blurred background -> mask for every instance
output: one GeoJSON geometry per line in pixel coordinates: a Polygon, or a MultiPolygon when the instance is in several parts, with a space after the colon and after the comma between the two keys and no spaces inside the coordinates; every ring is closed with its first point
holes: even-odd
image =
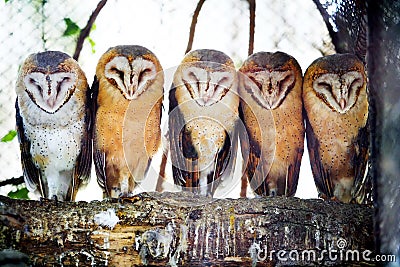
{"type": "MultiPolygon", "coordinates": [[[[15,84],[19,66],[29,54],[47,50],[61,50],[73,56],[80,30],[85,27],[90,16],[97,5],[99,1],[63,0],[1,0],[0,5],[0,137],[7,136],[0,143],[0,181],[22,175],[19,147],[17,138],[11,138],[15,129],[15,84]]],[[[172,74],[172,69],[179,64],[183,57],[188,44],[190,24],[199,0],[109,0],[99,13],[89,35],[85,40],[78,60],[88,79],[89,84],[92,83],[97,62],[101,55],[110,47],[123,44],[135,44],[145,46],[155,53],[167,74],[172,74]]],[[[256,2],[254,46],[254,52],[263,51],[284,51],[297,59],[304,72],[309,64],[318,57],[335,52],[328,30],[320,13],[312,0],[265,0],[256,2]]],[[[237,68],[247,58],[249,38],[249,2],[244,0],[219,1],[209,0],[204,2],[197,22],[192,49],[209,48],[223,51],[233,59],[237,68]]],[[[296,196],[303,198],[316,198],[317,194],[312,177],[306,149],[302,163],[298,189],[296,196]]],[[[102,198],[94,176],[88,188],[90,193],[81,198],[87,200],[102,198]]],[[[17,190],[16,186],[8,185],[0,188],[2,194],[17,190]]],[[[332,13],[335,9],[335,5],[331,4],[325,11],[332,13]]],[[[166,83],[172,81],[167,76],[166,83]]],[[[154,166],[160,164],[155,160],[154,166]]]]}

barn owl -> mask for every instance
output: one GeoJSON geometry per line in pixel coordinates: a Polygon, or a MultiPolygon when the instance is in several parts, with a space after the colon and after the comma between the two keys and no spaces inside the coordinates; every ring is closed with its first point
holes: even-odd
{"type": "Polygon", "coordinates": [[[239,76],[240,82],[239,93],[241,97],[240,108],[240,115],[246,129],[247,138],[243,138],[243,133],[241,132],[241,145],[244,162],[243,179],[247,178],[253,191],[258,195],[265,196],[271,196],[280,195],[291,196],[295,194],[298,182],[300,166],[304,148],[304,136],[305,132],[302,111],[302,71],[296,60],[291,56],[282,52],[271,53],[267,52],[258,52],[248,57],[239,70],[239,76]]]}
{"type": "Polygon", "coordinates": [[[46,198],[55,197],[59,200],[74,200],[79,187],[89,181],[92,158],[91,132],[92,123],[90,105],[90,93],[85,75],[76,61],[66,54],[58,51],[48,51],[30,55],[21,66],[16,85],[17,100],[16,105],[16,121],[21,153],[21,161],[26,185],[28,189],[46,198]]]}
{"type": "Polygon", "coordinates": [[[92,88],[94,94],[96,115],[94,131],[94,159],[96,172],[99,184],[104,190],[106,196],[114,198],[131,196],[134,192],[135,187],[144,179],[154,155],[160,146],[161,138],[160,122],[161,118],[164,78],[162,66],[156,56],[149,50],[141,46],[129,45],[112,47],[101,56],[97,65],[95,78],[92,88]]]}
{"type": "Polygon", "coordinates": [[[368,138],[369,134],[367,121],[368,115],[367,79],[363,64],[356,56],[349,54],[336,54],[317,59],[307,69],[304,77],[303,90],[303,98],[306,115],[306,125],[307,143],[314,180],[320,195],[325,198],[332,198],[345,203],[354,202],[362,203],[368,193],[369,184],[366,173],[368,158],[368,138]]]}
{"type": "Polygon", "coordinates": [[[237,74],[234,68],[233,62],[225,53],[215,50],[202,49],[190,52],[185,56],[174,75],[172,88],[169,93],[169,130],[170,148],[174,182],[185,190],[189,190],[201,195],[210,196],[214,194],[217,187],[223,179],[231,178],[236,160],[237,138],[236,124],[238,120],[238,110],[239,98],[237,92],[237,74]]]}

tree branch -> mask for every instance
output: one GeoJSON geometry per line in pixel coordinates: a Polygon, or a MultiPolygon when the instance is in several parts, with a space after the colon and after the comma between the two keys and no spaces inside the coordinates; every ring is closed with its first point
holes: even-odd
{"type": "Polygon", "coordinates": [[[330,36],[332,40],[332,42],[335,47],[336,52],[340,53],[342,51],[338,51],[340,50],[339,41],[337,34],[334,30],[332,25],[329,21],[330,16],[322,5],[319,0],[313,0],[324,21],[327,28],[330,36]]]}
{"type": "Polygon", "coordinates": [[[96,8],[92,13],[88,20],[87,24],[81,31],[78,38],[76,48],[73,57],[76,60],[78,60],[81,51],[85,40],[89,35],[92,27],[97,17],[101,10],[105,5],[107,1],[108,0],[101,0],[98,4],[96,8]]]}
{"type": "Polygon", "coordinates": [[[255,25],[255,18],[256,4],[255,0],[248,0],[249,6],[250,15],[249,20],[250,18],[249,27],[249,40],[248,51],[248,55],[249,55],[253,54],[254,48],[254,43],[255,25]]]}
{"type": "Polygon", "coordinates": [[[7,185],[19,185],[23,183],[24,183],[24,178],[25,177],[21,176],[17,178],[13,178],[15,177],[2,181],[0,181],[0,187],[7,185]]]}
{"type": "Polygon", "coordinates": [[[338,250],[343,244],[338,241],[345,242],[343,249],[356,250],[360,252],[374,249],[373,230],[373,207],[353,204],[343,204],[327,201],[280,197],[249,199],[211,199],[180,192],[182,193],[145,193],[130,199],[115,201],[69,202],[13,200],[5,197],[0,197],[1,206],[0,213],[0,249],[11,247],[29,256],[32,264],[51,266],[63,264],[70,266],[78,264],[83,265],[138,266],[142,265],[161,266],[204,266],[204,264],[216,266],[250,266],[303,265],[325,266],[354,264],[339,258],[336,260],[320,256],[323,250],[338,250]],[[287,261],[281,260],[276,256],[279,250],[289,251],[296,250],[300,256],[303,250],[316,255],[306,258],[286,257],[287,261]],[[103,225],[112,225],[113,220],[117,225],[111,229],[103,225]],[[9,219],[18,222],[8,223],[9,219]],[[103,221],[98,216],[102,213],[103,221]]]}
{"type": "Polygon", "coordinates": [[[193,14],[190,29],[189,38],[185,54],[191,51],[193,43],[195,31],[196,26],[198,17],[200,12],[203,5],[206,0],[199,0],[199,1],[193,14]]]}

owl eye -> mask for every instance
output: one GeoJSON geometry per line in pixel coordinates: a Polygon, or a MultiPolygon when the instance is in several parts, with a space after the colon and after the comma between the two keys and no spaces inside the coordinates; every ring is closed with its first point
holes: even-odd
{"type": "Polygon", "coordinates": [[[262,86],[261,82],[258,81],[255,77],[251,76],[249,76],[250,80],[254,82],[258,88],[262,88],[262,86]]]}
{"type": "Polygon", "coordinates": [[[222,78],[216,85],[216,89],[218,87],[226,87],[225,84],[229,81],[228,77],[226,77],[222,78]]]}
{"type": "Polygon", "coordinates": [[[119,76],[121,80],[124,80],[124,72],[115,67],[112,67],[110,70],[115,73],[119,76]]]}
{"type": "Polygon", "coordinates": [[[185,84],[189,90],[189,91],[194,89],[193,88],[192,85],[195,84],[199,89],[200,83],[200,82],[198,78],[194,72],[192,71],[188,71],[186,75],[188,79],[184,79],[182,80],[186,83],[185,84]]]}
{"type": "Polygon", "coordinates": [[[195,73],[190,71],[189,73],[188,71],[188,77],[191,78],[192,82],[193,81],[199,82],[199,80],[195,74],[195,73]]]}
{"type": "Polygon", "coordinates": [[[42,93],[42,89],[40,85],[37,83],[37,81],[32,78],[30,78],[29,81],[29,83],[36,87],[39,92],[42,93]]]}
{"type": "Polygon", "coordinates": [[[358,78],[356,79],[351,83],[349,87],[349,91],[351,90],[355,90],[359,89],[362,85],[363,81],[361,78],[358,78]]]}
{"type": "Polygon", "coordinates": [[[332,86],[329,84],[325,82],[318,82],[317,86],[329,91],[332,91],[332,86]]]}
{"type": "Polygon", "coordinates": [[[286,75],[283,79],[277,81],[277,89],[278,87],[280,92],[286,90],[287,88],[292,86],[294,82],[294,76],[292,74],[288,74],[290,75],[286,75]]]}
{"type": "Polygon", "coordinates": [[[140,72],[138,79],[138,81],[139,83],[143,81],[144,80],[146,76],[150,75],[152,71],[150,68],[148,68],[144,69],[144,70],[140,72]]]}
{"type": "Polygon", "coordinates": [[[61,89],[61,85],[65,82],[69,82],[71,79],[70,77],[66,76],[62,78],[62,80],[57,82],[57,88],[56,86],[57,94],[60,93],[61,89]]]}

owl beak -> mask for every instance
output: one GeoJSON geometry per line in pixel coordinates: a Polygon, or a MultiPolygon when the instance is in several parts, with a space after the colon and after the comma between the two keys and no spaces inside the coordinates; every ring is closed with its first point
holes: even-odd
{"type": "Polygon", "coordinates": [[[131,96],[131,99],[134,95],[137,89],[137,84],[133,83],[128,87],[128,94],[130,98],[131,96]]]}
{"type": "Polygon", "coordinates": [[[341,98],[339,102],[339,104],[342,110],[345,108],[346,104],[346,100],[343,98],[341,98]]]}
{"type": "Polygon", "coordinates": [[[137,75],[131,75],[129,79],[130,80],[125,82],[128,84],[127,93],[127,94],[131,100],[132,98],[133,100],[135,92],[138,90],[138,79],[137,75]]]}
{"type": "Polygon", "coordinates": [[[273,104],[273,100],[272,99],[268,99],[268,102],[269,108],[272,108],[273,104]]]}
{"type": "Polygon", "coordinates": [[[55,104],[56,104],[57,96],[55,93],[54,95],[50,89],[48,92],[43,94],[44,99],[49,107],[52,108],[54,108],[55,104]]]}
{"type": "Polygon", "coordinates": [[[199,91],[200,101],[201,105],[204,106],[208,103],[209,100],[213,98],[214,88],[215,87],[213,84],[209,83],[200,83],[200,93],[199,91]]]}
{"type": "Polygon", "coordinates": [[[49,98],[47,101],[46,101],[49,106],[49,107],[53,108],[54,107],[56,102],[56,98],[54,97],[49,98]]]}

